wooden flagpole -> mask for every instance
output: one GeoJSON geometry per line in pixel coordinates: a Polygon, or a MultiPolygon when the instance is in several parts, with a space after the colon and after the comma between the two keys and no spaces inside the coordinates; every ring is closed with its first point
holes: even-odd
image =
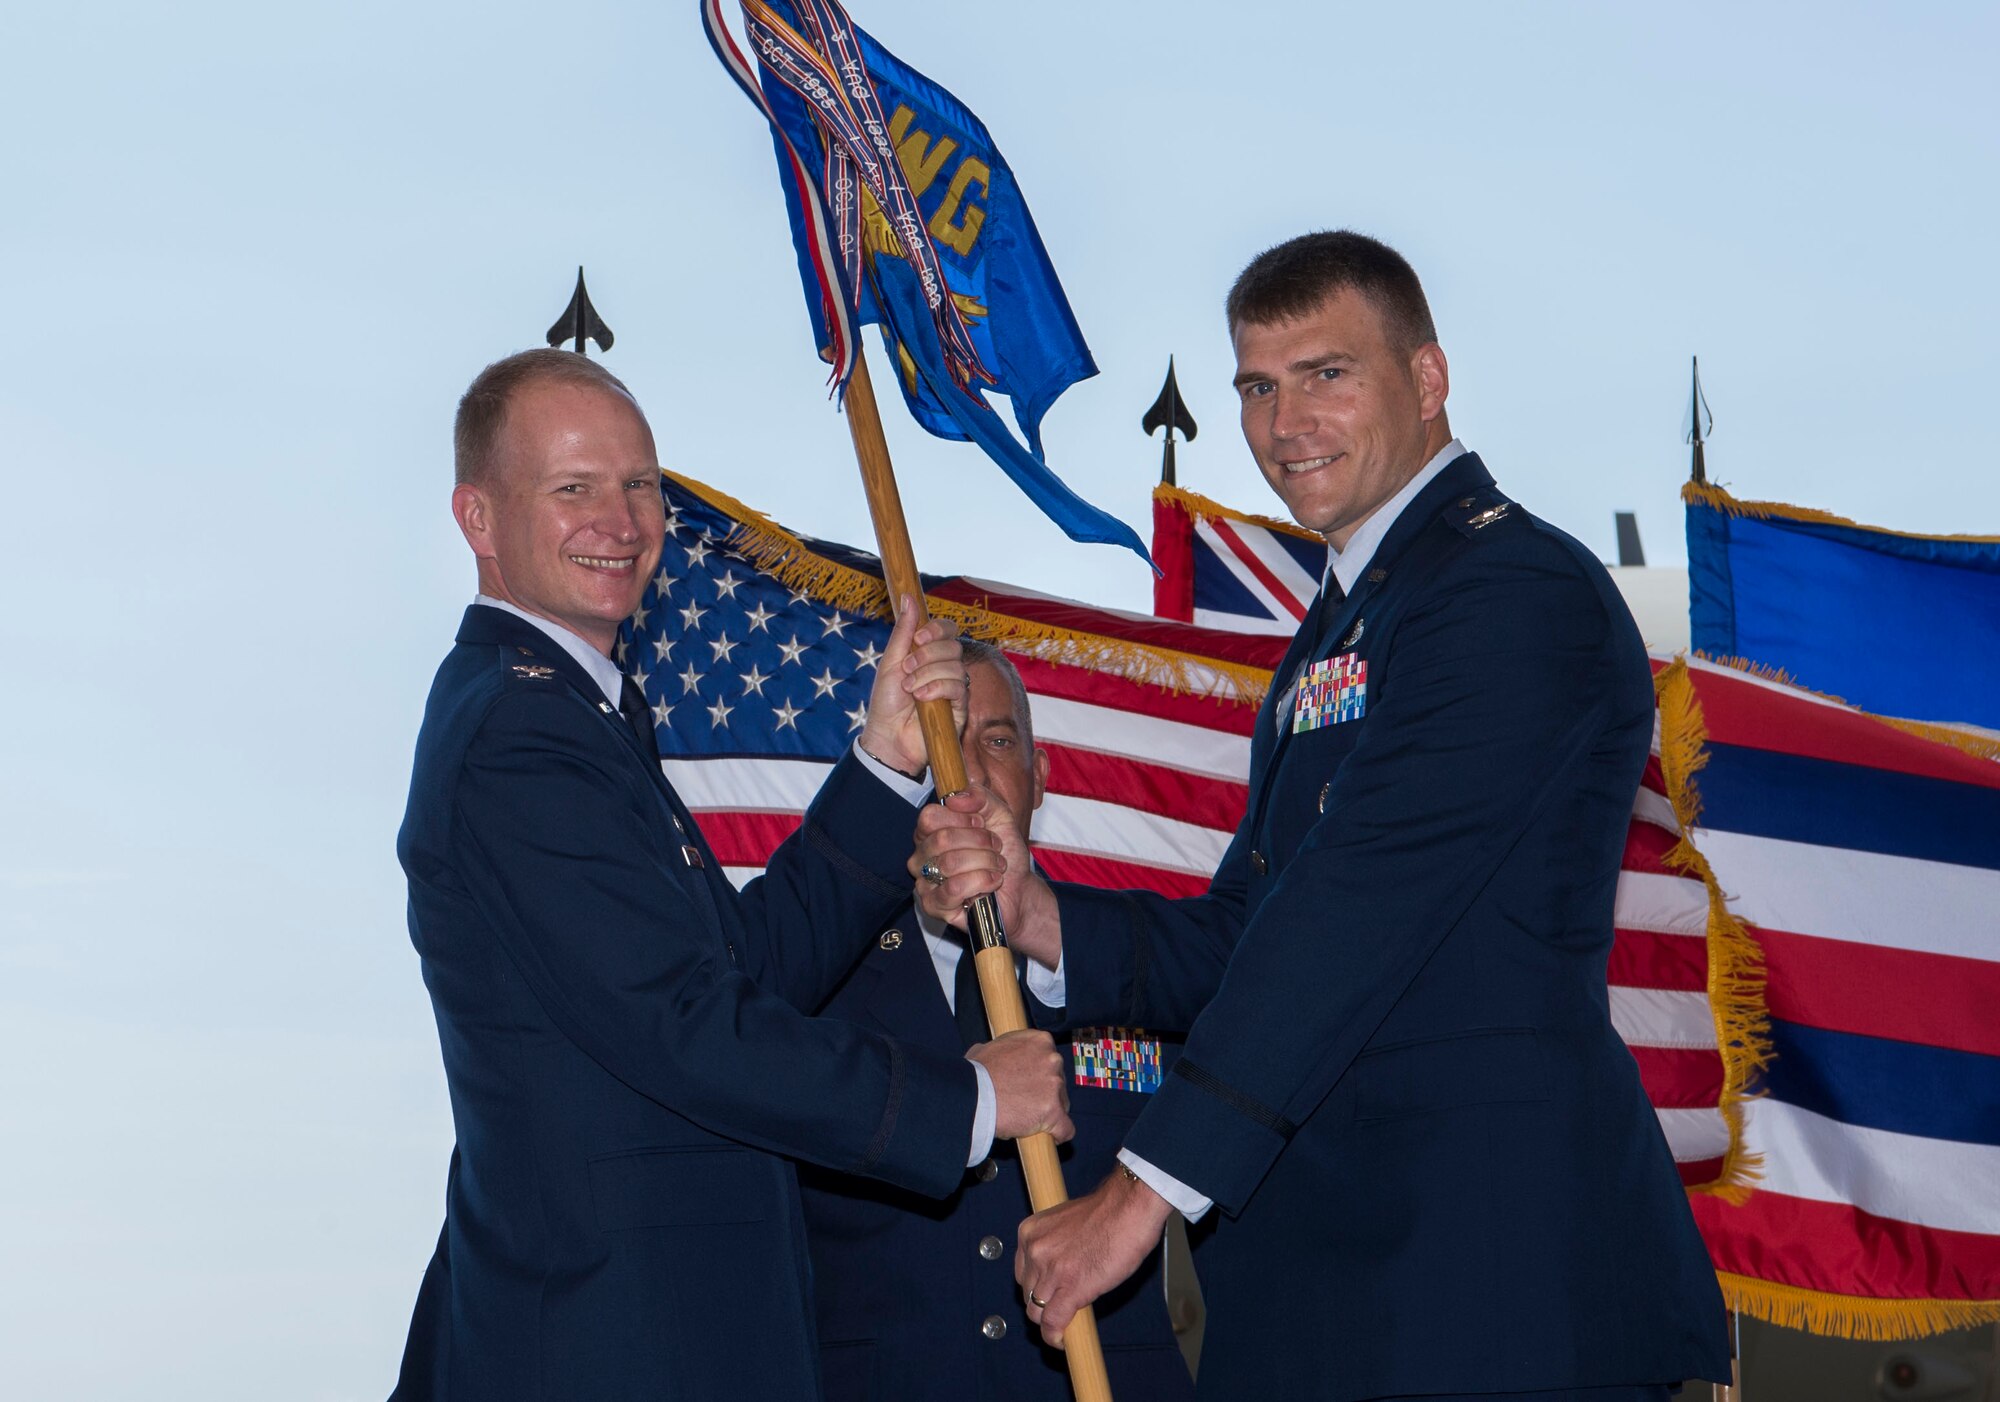
{"type": "MultiPolygon", "coordinates": [[[[924,608],[924,595],[862,345],[857,343],[853,372],[843,401],[868,501],[893,615],[902,596],[913,597],[924,608]]],[[[991,1034],[996,1037],[1028,1027],[1025,1007],[993,895],[980,896],[968,912],[976,972],[991,1034]]],[[[1076,1402],[1113,1402],[1092,1307],[1084,1305],[1065,1328],[1064,1347],[1076,1402]]],[[[919,717],[937,792],[944,795],[966,790],[967,778],[959,739],[947,701],[919,702],[919,717]]],[[[1038,1212],[1069,1201],[1055,1145],[1051,1135],[1042,1132],[1016,1141],[1033,1208],[1038,1212]]]]}

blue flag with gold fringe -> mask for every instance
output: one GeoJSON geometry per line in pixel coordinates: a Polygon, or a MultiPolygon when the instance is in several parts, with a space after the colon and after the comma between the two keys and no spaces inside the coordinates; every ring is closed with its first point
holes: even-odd
{"type": "Polygon", "coordinates": [[[1692,647],[1703,654],[1777,669],[1799,684],[1879,715],[2000,728],[2000,537],[1928,537],[1859,525],[1822,512],[1774,503],[1740,501],[1708,483],[1685,486],[1692,647]]]}
{"type": "Polygon", "coordinates": [[[742,9],[756,67],[738,48],[721,18],[721,0],[703,0],[704,19],[714,51],[769,119],[816,344],[842,387],[853,369],[858,326],[880,325],[906,404],[916,421],[937,436],[976,442],[1073,539],[1120,544],[1149,559],[1136,531],[1073,493],[1047,466],[1041,447],[1040,422],[1062,390],[1097,371],[1011,170],[981,121],[950,92],[908,67],[854,24],[834,0],[745,0],[742,9]],[[983,397],[986,391],[1008,395],[1025,448],[983,397]]]}

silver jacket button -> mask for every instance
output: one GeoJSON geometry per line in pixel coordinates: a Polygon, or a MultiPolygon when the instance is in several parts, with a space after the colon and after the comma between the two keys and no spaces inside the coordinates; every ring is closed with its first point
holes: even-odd
{"type": "Polygon", "coordinates": [[[989,1158],[980,1163],[974,1171],[977,1178],[981,1183],[990,1183],[998,1176],[997,1162],[989,1158]]]}
{"type": "Polygon", "coordinates": [[[1004,1245],[997,1236],[986,1235],[979,1241],[977,1249],[980,1257],[989,1262],[998,1260],[1004,1252],[1004,1245]]]}
{"type": "Polygon", "coordinates": [[[998,1315],[989,1315],[982,1323],[980,1331],[986,1339],[996,1341],[1005,1337],[1007,1330],[1006,1321],[998,1315]]]}

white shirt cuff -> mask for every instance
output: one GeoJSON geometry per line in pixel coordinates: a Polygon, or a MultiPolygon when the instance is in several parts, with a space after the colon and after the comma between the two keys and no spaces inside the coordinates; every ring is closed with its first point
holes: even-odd
{"type": "Polygon", "coordinates": [[[1060,955],[1058,963],[1052,971],[1031,957],[1026,960],[1025,983],[1030,993],[1046,1007],[1053,1009],[1066,1007],[1066,978],[1063,959],[1060,955]]]}
{"type": "Polygon", "coordinates": [[[997,1120],[997,1099],[991,1075],[983,1065],[974,1060],[973,1065],[977,1083],[977,1099],[971,1139],[971,1151],[967,1160],[967,1168],[974,1167],[989,1157],[993,1145],[997,1120]]]}
{"type": "Polygon", "coordinates": [[[914,807],[921,806],[932,787],[927,776],[914,780],[888,766],[863,749],[858,739],[853,744],[853,752],[863,765],[882,782],[914,807]]]}
{"type": "Polygon", "coordinates": [[[1122,1148],[1117,1155],[1119,1161],[1129,1167],[1136,1176],[1183,1215],[1188,1222],[1198,1221],[1213,1205],[1211,1200],[1128,1150],[1122,1148]]]}

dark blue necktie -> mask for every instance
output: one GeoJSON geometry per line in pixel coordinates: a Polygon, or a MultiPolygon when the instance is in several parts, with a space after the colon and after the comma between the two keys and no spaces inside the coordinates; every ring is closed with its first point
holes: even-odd
{"type": "Polygon", "coordinates": [[[643,753],[657,766],[660,759],[656,734],[649,708],[640,689],[631,676],[622,676],[619,710],[621,715],[631,727],[640,741],[643,753]]]}

